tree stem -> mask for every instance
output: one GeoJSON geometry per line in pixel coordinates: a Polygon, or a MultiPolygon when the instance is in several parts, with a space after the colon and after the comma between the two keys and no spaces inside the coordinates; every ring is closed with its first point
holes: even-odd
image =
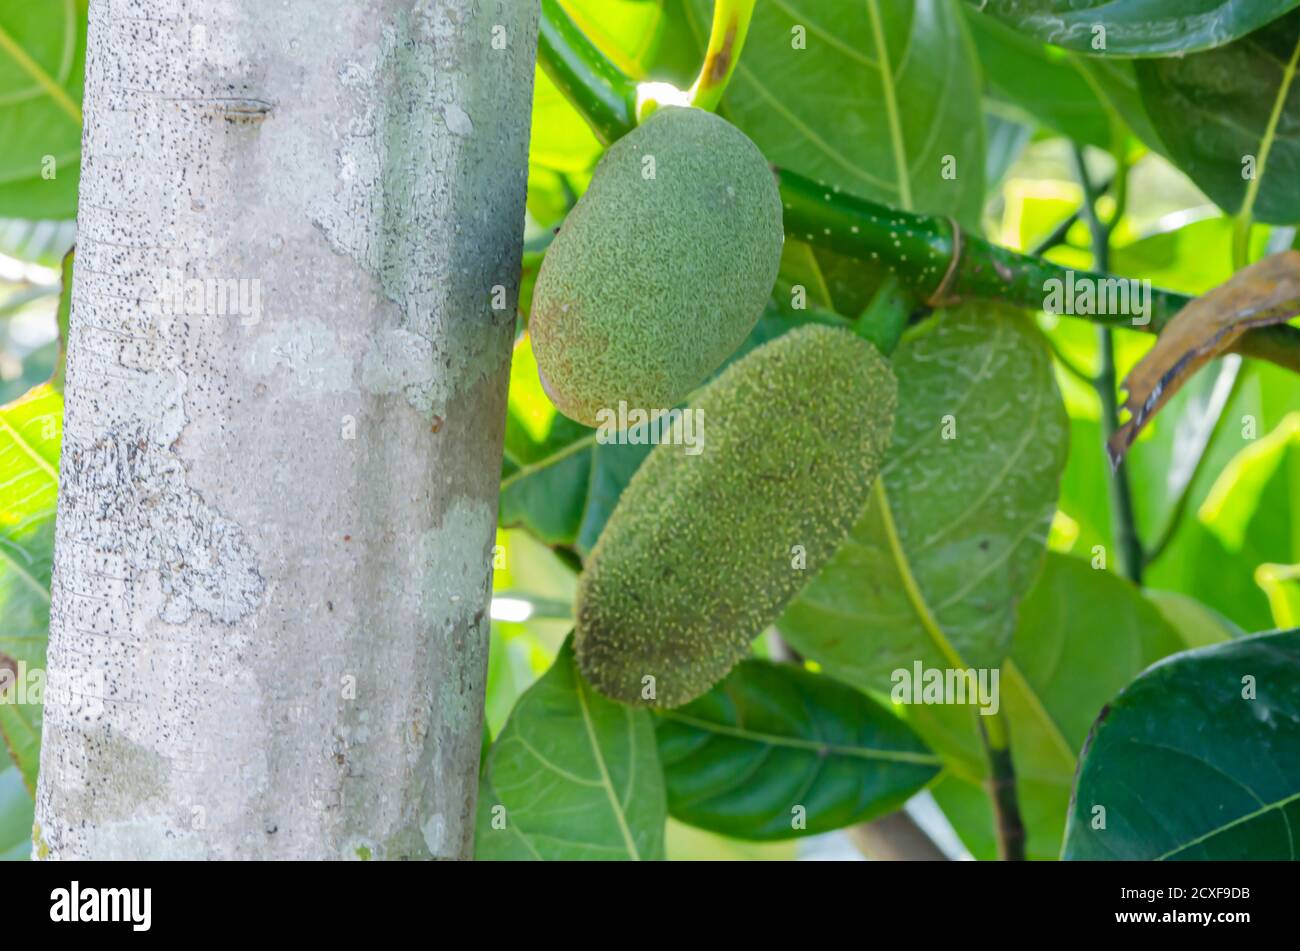
{"type": "Polygon", "coordinates": [[[1007,725],[999,713],[987,717],[978,716],[980,731],[988,756],[990,768],[989,793],[994,807],[995,827],[998,843],[999,859],[1005,861],[1022,861],[1026,859],[1025,848],[1026,835],[1018,803],[1016,774],[1013,762],[1007,725]]]}
{"type": "Polygon", "coordinates": [[[877,861],[947,861],[948,857],[935,843],[907,811],[901,809],[888,815],[848,828],[847,833],[849,838],[864,857],[877,861]]]}

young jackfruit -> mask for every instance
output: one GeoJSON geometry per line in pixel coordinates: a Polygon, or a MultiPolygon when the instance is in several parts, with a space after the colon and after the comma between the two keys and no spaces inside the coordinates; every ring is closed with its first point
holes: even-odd
{"type": "Polygon", "coordinates": [[[702,413],[703,452],[690,456],[668,438],[656,446],[626,488],[587,562],[578,591],[575,645],[582,675],[602,694],[625,703],[673,708],[704,693],[748,653],[750,641],[771,623],[836,550],[862,513],[891,437],[897,388],[890,366],[869,343],[846,331],[816,325],[799,328],[749,353],[708,385],[688,411],[702,413]]]}
{"type": "Polygon", "coordinates": [[[612,146],[599,164],[586,193],[572,210],[548,250],[535,285],[529,331],[545,390],[562,413],[593,427],[601,410],[617,411],[621,401],[630,408],[650,411],[674,407],[738,347],[757,321],[777,276],[783,239],[781,204],[774,178],[760,151],[744,134],[721,118],[699,109],[666,106],[612,146]]]}

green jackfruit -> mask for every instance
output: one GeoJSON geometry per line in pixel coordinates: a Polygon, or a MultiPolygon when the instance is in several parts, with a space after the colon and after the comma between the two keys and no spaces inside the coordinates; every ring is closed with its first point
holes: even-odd
{"type": "Polygon", "coordinates": [[[614,144],[597,166],[592,181],[548,249],[535,286],[530,326],[533,349],[545,389],[561,413],[593,427],[602,408],[617,413],[620,401],[630,409],[657,410],[676,406],[742,343],[762,312],[777,276],[783,239],[781,203],[772,172],[757,147],[738,128],[700,109],[666,107],[614,144]]]}
{"type": "Polygon", "coordinates": [[[696,433],[703,431],[702,450],[696,456],[662,438],[627,486],[586,565],[578,590],[575,645],[582,675],[602,694],[629,704],[674,707],[703,694],[749,652],[749,643],[773,621],[841,544],[866,507],[870,491],[891,438],[897,386],[889,365],[870,344],[845,330],[813,325],[794,330],[740,359],[705,388],[688,412],[700,411],[696,433]],[[647,677],[653,677],[653,697],[647,696],[647,677]]]}

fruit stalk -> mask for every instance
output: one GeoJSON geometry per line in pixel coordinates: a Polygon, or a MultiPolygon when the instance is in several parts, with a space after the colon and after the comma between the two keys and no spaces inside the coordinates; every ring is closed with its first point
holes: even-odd
{"type": "Polygon", "coordinates": [[[739,60],[757,0],[715,0],[712,28],[701,71],[689,92],[689,102],[693,106],[711,111],[716,110],[739,60]]]}

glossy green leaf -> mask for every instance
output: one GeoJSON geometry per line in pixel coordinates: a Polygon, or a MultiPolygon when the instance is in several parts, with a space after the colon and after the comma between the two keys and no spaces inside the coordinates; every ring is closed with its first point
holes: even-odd
{"type": "Polygon", "coordinates": [[[968,7],[964,7],[983,69],[987,89],[999,102],[1007,104],[1047,127],[1078,142],[1109,149],[1112,143],[1112,114],[1099,98],[1096,89],[1076,67],[1071,57],[1061,50],[1048,46],[968,7]]]}
{"type": "Polygon", "coordinates": [[[1122,56],[1144,56],[1187,53],[1221,45],[1249,33],[1297,6],[1300,0],[969,0],[984,12],[1041,41],[1083,53],[1122,56]]]}
{"type": "Polygon", "coordinates": [[[738,839],[776,840],[830,831],[893,811],[938,774],[939,761],[896,714],[852,688],[797,667],[758,660],[745,660],[709,693],[685,706],[656,716],[656,731],[671,816],[681,821],[738,839]]]}
{"type": "Polygon", "coordinates": [[[663,858],[666,815],[664,787],[649,713],[608,701],[591,690],[577,674],[570,638],[547,673],[521,697],[501,733],[491,747],[480,778],[475,857],[481,860],[648,860],[663,858]]]}
{"type": "Polygon", "coordinates": [[[1179,654],[1147,670],[1120,693],[1100,715],[1089,736],[1070,809],[1063,857],[1069,859],[1166,860],[1295,859],[1300,845],[1300,634],[1291,631],[1260,635],[1179,654]]]}
{"type": "MultiPolygon", "coordinates": [[[[726,115],[758,144],[770,161],[849,192],[911,210],[949,214],[977,226],[983,202],[984,135],[978,62],[963,18],[954,0],[920,0],[904,3],[887,0],[772,0],[757,5],[748,38],[724,102],[726,115]]],[[[696,0],[689,6],[697,38],[707,36],[711,2],[696,0]]]]}
{"type": "MultiPolygon", "coordinates": [[[[1029,859],[1054,859],[1059,855],[1077,758],[1093,720],[1105,703],[1128,681],[1152,662],[1186,647],[1184,642],[1156,609],[1133,586],[1110,572],[1092,569],[1086,561],[1050,553],[1040,579],[1023,602],[1011,653],[1002,666],[1000,685],[1001,710],[1010,734],[1020,806],[1027,833],[1026,849],[1029,859]]],[[[991,810],[977,802],[984,788],[957,772],[935,790],[935,797],[975,856],[989,859],[995,855],[991,810]]],[[[972,734],[963,741],[965,749],[978,749],[978,737],[972,734]]]]}
{"type": "Polygon", "coordinates": [[[29,859],[32,847],[32,831],[34,820],[34,801],[17,768],[0,758],[0,861],[19,861],[29,859]]]}
{"type": "Polygon", "coordinates": [[[8,3],[0,7],[0,140],[6,144],[0,152],[0,216],[31,219],[75,218],[80,156],[81,116],[88,0],[47,0],[39,3],[8,3]]]}
{"type": "Polygon", "coordinates": [[[835,557],[813,580],[778,623],[782,633],[796,649],[837,678],[866,689],[889,691],[891,672],[920,660],[927,667],[997,667],[1011,645],[1015,604],[1038,576],[1066,453],[1066,421],[1046,349],[1036,328],[1022,315],[989,305],[973,305],[942,313],[905,340],[892,358],[899,383],[899,409],[891,451],[866,513],[835,557]]]}
{"type": "MultiPolygon", "coordinates": [[[[51,572],[63,403],[61,395],[43,385],[16,402],[0,407],[0,664],[16,672],[43,670],[49,620],[51,572]]],[[[41,706],[36,703],[0,702],[0,736],[29,788],[34,791],[39,761],[41,706]]]]}
{"type": "Polygon", "coordinates": [[[1299,10],[1225,47],[1184,57],[1139,61],[1136,66],[1139,86],[1148,113],[1172,160],[1218,205],[1231,214],[1239,213],[1252,188],[1259,189],[1252,212],[1259,221],[1287,224],[1300,220],[1300,83],[1295,82],[1300,45],[1300,14],[1299,10]]]}

